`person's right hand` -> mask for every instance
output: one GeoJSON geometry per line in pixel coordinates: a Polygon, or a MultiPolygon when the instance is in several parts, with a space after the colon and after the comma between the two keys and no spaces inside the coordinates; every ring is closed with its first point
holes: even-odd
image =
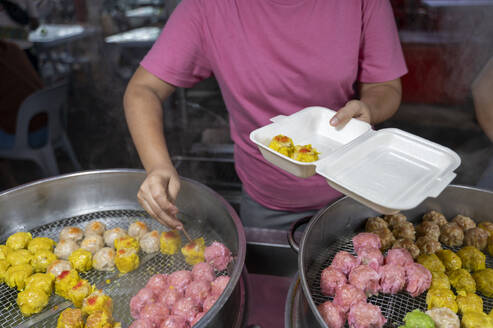
{"type": "Polygon", "coordinates": [[[176,217],[178,209],[174,204],[180,188],[180,181],[179,176],[174,168],[170,169],[160,169],[152,170],[148,173],[146,178],[140,187],[137,196],[139,202],[144,209],[155,219],[161,223],[173,229],[182,229],[183,225],[176,217]]]}

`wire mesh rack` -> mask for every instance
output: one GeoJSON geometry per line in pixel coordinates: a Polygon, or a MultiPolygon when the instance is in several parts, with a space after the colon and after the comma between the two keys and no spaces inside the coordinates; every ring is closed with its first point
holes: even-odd
{"type": "MultiPolygon", "coordinates": [[[[81,278],[86,279],[92,284],[103,291],[113,299],[113,315],[115,320],[121,322],[123,327],[128,327],[132,321],[129,305],[130,300],[147,282],[150,277],[157,273],[170,273],[180,270],[191,270],[191,266],[185,262],[184,258],[181,254],[169,255],[164,255],[159,252],[150,254],[146,254],[140,251],[140,264],[138,269],[127,274],[122,275],[115,271],[110,272],[91,270],[85,273],[80,273],[81,278]]],[[[144,211],[126,210],[101,211],[79,216],[62,219],[36,228],[30,231],[34,237],[47,237],[57,240],[61,229],[68,226],[84,228],[89,221],[97,220],[105,224],[108,230],[117,227],[126,228],[133,222],[138,220],[146,223],[150,230],[164,231],[168,230],[151,218],[144,211]]],[[[56,295],[52,295],[48,304],[42,312],[29,317],[23,317],[16,303],[17,293],[16,288],[10,288],[5,284],[0,284],[0,327],[16,327],[20,328],[29,327],[56,327],[57,315],[63,310],[73,304],[56,295]]],[[[192,238],[203,237],[207,246],[214,241],[222,241],[219,235],[199,219],[187,226],[187,231],[192,238]]],[[[217,273],[217,275],[230,275],[234,266],[233,260],[226,270],[217,273]]],[[[182,243],[184,244],[188,241],[182,236],[182,243]]]]}
{"type": "MultiPolygon", "coordinates": [[[[373,295],[367,299],[369,303],[379,306],[382,312],[387,321],[386,327],[398,327],[404,324],[403,321],[405,314],[413,310],[418,309],[425,311],[427,310],[426,299],[426,292],[414,298],[404,291],[402,291],[394,295],[386,294],[373,295]]],[[[342,251],[346,251],[356,256],[353,248],[352,239],[357,233],[350,233],[341,237],[320,253],[320,255],[308,269],[307,276],[308,284],[312,299],[317,306],[329,300],[332,301],[332,297],[325,296],[321,291],[320,282],[322,270],[330,265],[337,252],[342,251]]],[[[483,298],[483,306],[484,312],[488,313],[493,307],[493,299],[477,293],[483,298]]],[[[493,257],[486,255],[486,267],[493,268],[493,257]]],[[[450,248],[442,244],[442,247],[457,252],[461,247],[450,248]]]]}

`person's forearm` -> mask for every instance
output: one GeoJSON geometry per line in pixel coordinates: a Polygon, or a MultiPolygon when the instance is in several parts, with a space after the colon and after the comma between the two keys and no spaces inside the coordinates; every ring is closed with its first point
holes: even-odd
{"type": "Polygon", "coordinates": [[[371,124],[377,124],[382,122],[394,115],[400,105],[402,92],[401,91],[401,87],[400,78],[392,81],[380,83],[362,83],[360,89],[360,100],[369,107],[371,116],[371,124]]]}
{"type": "Polygon", "coordinates": [[[490,140],[493,141],[493,57],[485,66],[474,81],[472,85],[472,93],[477,119],[481,127],[490,140]]]}
{"type": "Polygon", "coordinates": [[[157,168],[164,169],[173,167],[168,151],[163,131],[163,117],[161,100],[157,94],[147,87],[139,85],[130,85],[125,93],[124,102],[125,114],[131,135],[142,163],[147,172],[157,168]]]}

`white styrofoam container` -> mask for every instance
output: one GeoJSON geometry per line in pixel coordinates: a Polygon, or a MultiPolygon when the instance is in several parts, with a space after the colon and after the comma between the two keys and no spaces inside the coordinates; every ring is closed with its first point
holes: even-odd
{"type": "Polygon", "coordinates": [[[266,160],[293,175],[304,178],[317,174],[324,176],[332,187],[383,214],[390,214],[415,207],[428,197],[437,197],[456,175],[453,171],[460,165],[460,157],[450,149],[425,139],[398,129],[385,129],[374,131],[369,124],[352,118],[343,128],[335,128],[329,124],[330,119],[335,115],[335,111],[322,107],[309,107],[289,116],[278,116],[271,119],[274,123],[262,127],[251,132],[250,139],[255,143],[266,160]],[[289,136],[295,144],[311,144],[320,152],[319,161],[305,163],[294,160],[271,149],[268,146],[273,137],[279,134],[289,136]]]}

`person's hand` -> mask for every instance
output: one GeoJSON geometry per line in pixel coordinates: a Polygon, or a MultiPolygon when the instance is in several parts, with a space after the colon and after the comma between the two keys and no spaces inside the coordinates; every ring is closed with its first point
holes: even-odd
{"type": "Polygon", "coordinates": [[[183,225],[176,217],[178,209],[174,204],[180,188],[180,181],[179,176],[173,168],[171,169],[160,169],[152,170],[148,173],[146,178],[140,187],[137,196],[139,202],[144,209],[155,219],[161,223],[173,229],[182,229],[183,225]]]}
{"type": "Polygon", "coordinates": [[[330,125],[337,127],[342,127],[349,122],[350,118],[355,118],[366,122],[371,124],[371,111],[368,105],[363,102],[359,100],[350,100],[341,108],[339,110],[330,121],[330,125]]]}

